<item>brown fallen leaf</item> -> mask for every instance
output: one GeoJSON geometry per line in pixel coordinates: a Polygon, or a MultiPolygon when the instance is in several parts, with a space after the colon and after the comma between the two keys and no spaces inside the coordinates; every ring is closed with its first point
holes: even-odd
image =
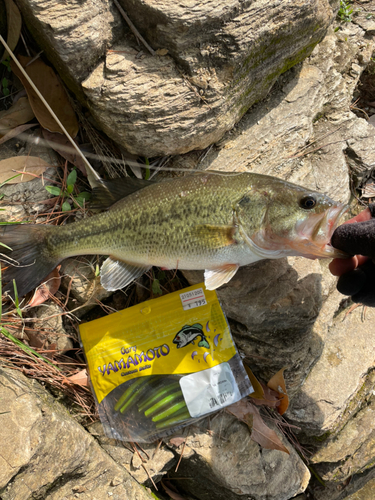
{"type": "Polygon", "coordinates": [[[61,277],[59,271],[62,266],[59,265],[47,276],[42,284],[37,287],[31,300],[28,304],[29,307],[34,307],[43,303],[57,292],[60,286],[61,282],[61,277]]]}
{"type": "Polygon", "coordinates": [[[169,440],[169,443],[177,447],[178,447],[186,441],[186,438],[184,437],[174,437],[169,440]]]}
{"type": "Polygon", "coordinates": [[[261,383],[261,384],[264,394],[262,398],[255,398],[254,399],[252,395],[250,395],[252,403],[253,403],[259,406],[262,405],[274,408],[278,407],[280,403],[279,393],[273,390],[266,385],[262,382],[261,383]]]}
{"type": "Polygon", "coordinates": [[[280,404],[276,407],[280,415],[283,415],[287,409],[289,404],[289,399],[286,388],[285,380],[283,374],[286,368],[284,367],[271,378],[267,384],[269,388],[275,391],[279,394],[280,404]]]}
{"type": "Polygon", "coordinates": [[[244,363],[244,367],[246,371],[254,390],[255,391],[250,394],[251,399],[252,398],[262,399],[264,396],[264,391],[260,383],[255,376],[250,368],[245,364],[244,363]]]}
{"type": "Polygon", "coordinates": [[[30,105],[29,101],[27,97],[22,97],[14,104],[8,109],[0,112],[0,136],[3,136],[7,134],[13,129],[19,125],[27,123],[35,117],[34,113],[30,105]]]}
{"type": "MultiPolygon", "coordinates": [[[[48,66],[40,59],[35,60],[28,67],[27,64],[33,59],[29,57],[19,56],[19,61],[24,68],[31,79],[53,110],[71,136],[76,137],[79,127],[75,113],[70,103],[64,88],[52,68],[48,66]]],[[[32,87],[13,61],[12,60],[11,65],[12,70],[21,81],[27,92],[31,106],[40,124],[49,131],[63,133],[60,127],[55,121],[32,87]]]]}
{"type": "Polygon", "coordinates": [[[49,131],[45,129],[41,129],[44,137],[52,149],[59,153],[63,158],[67,160],[74,165],[86,176],[87,174],[85,165],[82,159],[76,152],[73,148],[69,140],[65,136],[58,133],[54,133],[49,131]]]}
{"type": "Polygon", "coordinates": [[[264,448],[278,450],[290,454],[287,448],[282,443],[276,432],[266,426],[261,417],[258,409],[247,399],[243,399],[238,402],[227,407],[226,410],[248,425],[248,426],[251,431],[251,439],[259,444],[264,448]]]}
{"type": "Polygon", "coordinates": [[[31,128],[40,125],[37,123],[30,123],[32,124],[28,124],[20,125],[11,130],[0,139],[0,145],[11,139],[15,137],[21,133],[31,128]]]}
{"type": "Polygon", "coordinates": [[[13,184],[25,182],[35,179],[35,176],[38,176],[44,173],[46,169],[52,167],[46,162],[39,157],[25,156],[16,156],[18,157],[13,157],[0,161],[0,184],[3,183],[13,184]],[[16,171],[21,172],[19,171],[25,172],[11,180],[7,180],[17,175],[16,171]]]}
{"type": "MultiPolygon", "coordinates": [[[[7,43],[12,51],[14,50],[18,42],[20,36],[22,24],[22,20],[21,15],[18,8],[13,0],[5,0],[6,11],[7,15],[7,43]]],[[[7,51],[5,51],[2,57],[2,61],[4,59],[9,55],[7,51]]]]}
{"type": "Polygon", "coordinates": [[[89,386],[87,370],[85,369],[84,369],[79,372],[69,377],[65,378],[65,383],[71,383],[82,386],[87,387],[89,386]]]}

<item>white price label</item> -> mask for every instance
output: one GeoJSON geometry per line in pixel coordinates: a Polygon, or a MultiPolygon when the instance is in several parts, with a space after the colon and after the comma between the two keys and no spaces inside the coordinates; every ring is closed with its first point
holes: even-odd
{"type": "Polygon", "coordinates": [[[194,290],[180,294],[180,298],[182,303],[182,306],[184,310],[188,310],[193,308],[202,306],[207,304],[207,303],[204,292],[202,288],[199,288],[194,290]]]}
{"type": "Polygon", "coordinates": [[[232,404],[240,400],[241,396],[232,371],[229,364],[226,362],[211,368],[184,376],[180,380],[180,384],[183,395],[191,417],[198,417],[232,404]]]}

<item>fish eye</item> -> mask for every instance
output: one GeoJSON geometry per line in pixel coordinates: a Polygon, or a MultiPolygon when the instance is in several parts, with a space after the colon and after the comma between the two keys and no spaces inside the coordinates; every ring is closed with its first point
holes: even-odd
{"type": "Polygon", "coordinates": [[[313,196],[310,195],[302,197],[299,202],[300,207],[304,209],[309,209],[307,210],[314,208],[316,204],[316,200],[313,196]]]}

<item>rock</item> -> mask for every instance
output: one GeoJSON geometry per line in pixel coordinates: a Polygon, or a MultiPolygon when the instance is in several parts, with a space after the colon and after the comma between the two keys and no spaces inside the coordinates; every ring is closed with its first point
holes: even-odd
{"type": "Polygon", "coordinates": [[[1,424],[0,429],[0,492],[2,500],[30,500],[34,498],[42,498],[46,500],[62,500],[75,498],[74,494],[79,494],[79,499],[88,500],[110,497],[114,500],[142,500],[151,499],[150,495],[130,476],[127,471],[116,463],[78,423],[74,421],[67,411],[58,403],[35,381],[30,381],[17,371],[0,368],[0,395],[2,411],[0,415],[1,424]]]}
{"type": "Polygon", "coordinates": [[[103,288],[100,282],[100,276],[96,274],[96,268],[98,264],[96,257],[89,256],[88,258],[73,258],[65,259],[61,265],[62,286],[70,300],[69,304],[71,309],[77,309],[74,314],[80,317],[93,307],[97,305],[99,301],[109,297],[113,292],[108,291],[103,288]]]}
{"type": "Polygon", "coordinates": [[[101,446],[113,459],[118,464],[129,472],[138,482],[147,486],[152,486],[149,475],[155,483],[159,482],[170,469],[178,463],[173,452],[164,445],[159,446],[159,442],[151,443],[142,443],[142,448],[145,452],[139,450],[139,454],[142,456],[143,462],[139,455],[135,453],[130,444],[125,443],[120,446],[118,441],[109,438],[105,436],[102,425],[98,422],[89,426],[89,431],[97,439],[101,446]]]}
{"type": "Polygon", "coordinates": [[[71,1],[67,4],[62,5],[42,0],[21,0],[19,6],[25,22],[38,43],[44,50],[46,54],[56,69],[75,93],[82,93],[79,83],[88,76],[90,70],[104,55],[110,46],[124,34],[124,24],[114,4],[108,0],[91,0],[84,2],[77,0],[71,1]]]}
{"type": "Polygon", "coordinates": [[[324,347],[321,357],[314,366],[303,386],[301,392],[294,398],[288,411],[288,415],[295,424],[303,428],[305,434],[319,436],[332,431],[338,426],[344,424],[350,416],[350,412],[345,415],[345,411],[354,400],[359,390],[364,383],[367,375],[375,366],[374,360],[375,348],[375,332],[373,326],[375,312],[372,308],[367,311],[367,321],[363,322],[361,316],[361,306],[345,318],[344,310],[335,318],[333,325],[326,330],[326,334],[322,339],[324,347]]]}
{"type": "Polygon", "coordinates": [[[374,427],[375,417],[375,399],[373,393],[373,388],[375,380],[375,373],[371,372],[367,378],[355,400],[357,401],[351,401],[346,413],[346,423],[339,432],[334,432],[326,439],[322,443],[317,452],[312,455],[311,460],[313,463],[317,463],[317,470],[323,480],[339,482],[344,481],[353,474],[353,471],[360,473],[373,464],[375,453],[375,431],[374,427]]]}
{"type": "MultiPolygon", "coordinates": [[[[289,451],[290,455],[276,450],[260,449],[259,445],[251,440],[248,427],[243,424],[227,413],[222,412],[210,419],[210,423],[205,419],[198,425],[189,428],[186,446],[177,473],[172,470],[169,474],[169,478],[190,477],[189,481],[178,481],[178,489],[202,500],[238,500],[242,498],[250,498],[256,500],[287,500],[304,491],[309,481],[310,473],[296,452],[279,432],[278,434],[289,451]]],[[[275,427],[267,421],[268,426],[275,427]]]]}
{"type": "Polygon", "coordinates": [[[3,195],[0,202],[0,221],[13,221],[20,222],[34,217],[40,212],[44,211],[46,203],[42,203],[52,196],[44,189],[45,179],[58,180],[57,167],[59,164],[58,156],[52,151],[38,142],[38,131],[26,131],[23,136],[25,139],[16,138],[8,141],[0,147],[0,160],[11,158],[17,156],[27,155],[39,157],[52,166],[44,172],[43,179],[37,178],[27,182],[12,184],[7,184],[1,187],[0,193],[3,195]]]}
{"type": "Polygon", "coordinates": [[[347,481],[343,483],[326,483],[326,487],[318,487],[314,488],[314,498],[317,500],[373,500],[374,496],[375,482],[375,469],[373,468],[361,474],[354,475],[347,481]]]}
{"type": "Polygon", "coordinates": [[[313,0],[307,4],[294,0],[285,5],[278,2],[272,3],[265,8],[262,0],[244,3],[238,0],[209,3],[184,4],[165,2],[123,0],[122,4],[137,28],[162,55],[151,55],[134,43],[133,35],[122,37],[124,31],[109,3],[103,0],[98,4],[71,2],[64,7],[64,16],[60,15],[60,7],[31,0],[22,0],[19,6],[27,21],[29,29],[46,52],[67,84],[80,98],[106,133],[130,152],[148,157],[186,152],[195,149],[201,149],[220,139],[241,118],[251,105],[265,97],[280,74],[303,60],[323,37],[336,12],[338,2],[325,0],[313,0]],[[99,26],[97,30],[87,30],[93,25],[99,26]],[[107,52],[109,44],[113,48],[107,52]]]}
{"type": "MultiPolygon", "coordinates": [[[[47,348],[52,344],[54,344],[57,351],[64,352],[73,349],[73,343],[66,331],[63,324],[63,309],[55,303],[50,301],[30,310],[31,314],[36,320],[33,326],[34,329],[39,330],[37,334],[33,334],[32,345],[47,348]]],[[[28,334],[29,337],[32,334],[28,334]]]]}

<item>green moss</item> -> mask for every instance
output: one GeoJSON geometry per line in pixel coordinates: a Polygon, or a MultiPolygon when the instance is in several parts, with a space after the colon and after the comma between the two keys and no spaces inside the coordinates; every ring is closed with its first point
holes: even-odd
{"type": "Polygon", "coordinates": [[[315,441],[320,443],[323,442],[329,438],[331,434],[331,431],[328,431],[323,434],[319,436],[314,436],[311,438],[315,441]]]}
{"type": "Polygon", "coordinates": [[[242,117],[255,103],[264,98],[278,77],[302,61],[309,56],[319,40],[315,40],[305,47],[292,57],[286,59],[275,69],[263,79],[255,77],[249,86],[243,91],[241,95],[237,96],[238,87],[248,79],[250,74],[256,75],[259,67],[266,61],[275,57],[279,51],[277,48],[280,43],[282,47],[285,43],[285,38],[282,37],[276,38],[272,42],[272,46],[265,47],[261,53],[248,55],[243,62],[241,70],[238,74],[236,79],[234,79],[230,89],[227,94],[227,101],[235,101],[234,104],[238,109],[238,114],[242,117]],[[250,99],[256,87],[258,89],[255,98],[250,99]]]}

